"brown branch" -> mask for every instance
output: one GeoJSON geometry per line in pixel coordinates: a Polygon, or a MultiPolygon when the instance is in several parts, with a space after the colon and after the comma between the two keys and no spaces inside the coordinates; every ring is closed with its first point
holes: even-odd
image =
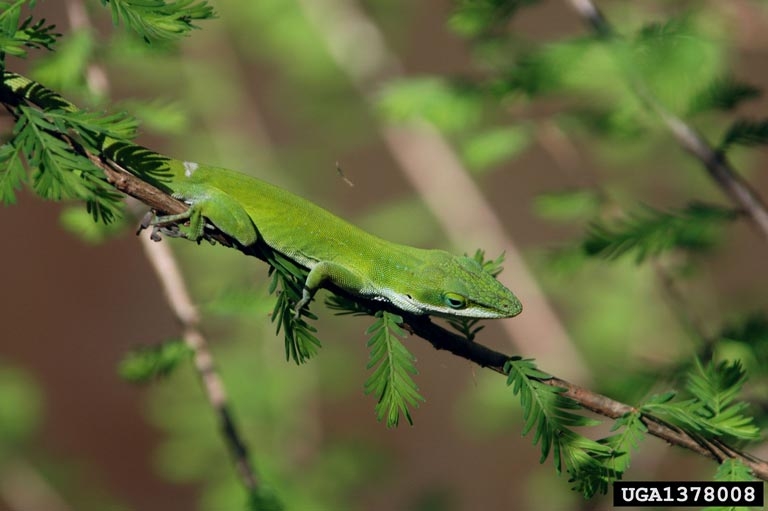
{"type": "MultiPolygon", "coordinates": [[[[714,148],[702,135],[684,121],[667,110],[651,93],[638,76],[628,77],[629,86],[634,93],[646,106],[659,117],[681,147],[699,160],[709,175],[734,204],[745,212],[764,238],[768,239],[768,208],[765,202],[751,186],[737,172],[722,153],[714,148]]],[[[569,0],[572,6],[583,20],[601,39],[616,39],[618,35],[612,26],[591,0],[569,0]]]]}
{"type": "MultiPolygon", "coordinates": [[[[432,322],[429,316],[408,315],[396,309],[398,314],[405,318],[405,326],[411,332],[429,343],[437,350],[444,350],[505,376],[504,366],[511,356],[477,343],[469,342],[463,337],[432,322]]],[[[750,468],[757,478],[768,481],[768,462],[738,451],[717,440],[709,440],[693,435],[654,416],[643,414],[642,419],[650,434],[668,442],[719,462],[727,458],[736,458],[750,468]]],[[[631,406],[554,376],[541,381],[551,386],[563,389],[563,393],[584,408],[597,414],[614,420],[628,413],[638,411],[631,406]]],[[[116,170],[101,162],[101,166],[118,189],[159,210],[170,213],[180,212],[173,208],[187,207],[167,195],[165,199],[157,196],[164,193],[122,170],[116,170]]],[[[258,253],[250,247],[242,247],[221,232],[211,233],[211,238],[227,246],[234,247],[247,255],[258,257],[258,253]]],[[[342,290],[333,288],[332,292],[349,296],[342,290]]],[[[382,307],[380,303],[371,306],[382,307]]]]}
{"type": "Polygon", "coordinates": [[[141,238],[145,252],[164,290],[175,316],[182,326],[184,341],[194,353],[194,363],[201,380],[208,401],[218,417],[221,433],[233,457],[235,465],[245,487],[251,491],[257,490],[259,485],[248,456],[247,448],[241,437],[229,405],[225,387],[218,373],[206,339],[199,327],[199,316],[196,309],[192,303],[175,259],[167,244],[156,244],[146,232],[141,238]]]}
{"type": "MultiPolygon", "coordinates": [[[[736,458],[749,467],[758,478],[768,481],[768,462],[738,451],[719,441],[700,438],[650,415],[643,414],[641,418],[650,434],[666,441],[670,444],[679,446],[720,462],[727,458],[736,458]]],[[[476,343],[467,342],[464,338],[435,324],[427,317],[410,316],[407,321],[410,331],[427,341],[437,350],[444,350],[501,374],[505,375],[504,364],[509,360],[510,356],[476,343]]],[[[553,376],[542,381],[551,386],[564,389],[563,393],[584,408],[610,419],[617,419],[626,414],[638,411],[631,406],[553,376]]]]}

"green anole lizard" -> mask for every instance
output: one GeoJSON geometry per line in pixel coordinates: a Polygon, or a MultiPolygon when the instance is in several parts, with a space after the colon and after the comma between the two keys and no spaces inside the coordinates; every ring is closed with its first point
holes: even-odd
{"type": "MultiPolygon", "coordinates": [[[[475,318],[500,318],[516,316],[523,308],[516,296],[482,268],[480,264],[470,257],[453,255],[445,251],[422,249],[386,241],[354,226],[309,201],[271,184],[236,171],[165,157],[132,143],[104,137],[100,149],[104,158],[189,205],[188,210],[183,214],[157,217],[154,222],[160,224],[187,222],[186,237],[195,240],[202,239],[207,221],[245,247],[260,241],[308,271],[301,298],[295,306],[296,315],[320,287],[331,284],[353,295],[389,303],[408,313],[475,318]],[[148,155],[153,162],[151,170],[131,163],[137,153],[148,155]]],[[[74,105],[36,82],[14,73],[4,72],[3,85],[19,96],[36,104],[45,110],[78,111],[74,105]]]]}

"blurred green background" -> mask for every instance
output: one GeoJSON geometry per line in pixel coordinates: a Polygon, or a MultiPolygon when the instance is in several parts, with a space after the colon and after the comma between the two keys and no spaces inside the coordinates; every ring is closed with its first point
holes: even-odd
{"type": "MultiPolygon", "coordinates": [[[[685,154],[628,89],[615,55],[594,41],[567,2],[505,2],[519,9],[511,16],[479,7],[489,2],[434,0],[215,0],[218,16],[177,45],[147,45],[111,24],[108,11],[92,0],[41,1],[33,13],[54,21],[64,36],[54,57],[36,51],[28,61],[8,60],[9,69],[28,72],[82,104],[129,110],[143,121],[141,143],[172,156],[241,170],[287,188],[392,241],[471,253],[481,244],[493,258],[511,244],[521,252],[547,301],[538,300],[535,288],[515,286],[523,269],[505,271],[503,279],[527,305],[521,318],[488,323],[477,342],[536,359],[542,368],[628,403],[675,384],[670,375],[701,349],[691,331],[718,338],[723,327],[766,309],[768,247],[746,221],[730,224],[707,248],[639,265],[629,256],[609,264],[573,249],[592,218],[649,207],[677,209],[694,199],[729,204],[693,158],[685,154]],[[485,201],[482,205],[504,226],[499,238],[477,237],[487,226],[462,223],[450,234],[415,182],[429,175],[428,187],[461,219],[479,214],[457,175],[442,172],[443,160],[423,151],[420,171],[404,167],[402,130],[424,119],[444,138],[485,201]],[[105,86],[101,94],[88,93],[84,75],[105,86]],[[673,294],[657,266],[673,272],[673,294]],[[553,331],[553,318],[562,323],[566,336],[553,331]],[[339,178],[337,163],[354,186],[339,178]]],[[[17,206],[2,210],[3,249],[0,268],[0,510],[245,509],[245,498],[191,364],[147,385],[135,386],[118,377],[118,364],[130,349],[179,337],[178,329],[130,226],[104,243],[90,244],[62,227],[63,207],[23,193],[17,206]]],[[[265,264],[224,248],[166,240],[180,257],[239,423],[261,478],[278,492],[288,509],[444,510],[483,509],[608,509],[610,496],[584,501],[521,434],[522,421],[516,400],[501,378],[411,338],[406,345],[417,357],[417,382],[426,401],[414,414],[415,425],[389,430],[374,419],[374,399],[361,391],[367,375],[366,319],[335,316],[317,303],[322,351],[301,368],[285,361],[282,338],[274,336],[265,264]]],[[[599,3],[620,32],[635,34],[657,21],[634,41],[632,68],[671,111],[687,117],[708,137],[719,139],[733,114],[695,111],[696,101],[708,84],[728,73],[762,90],[768,82],[768,5],[765,1],[603,1],[599,3]]],[[[651,438],[644,441],[624,479],[708,479],[717,467],[711,462],[651,438]]],[[[740,359],[757,378],[749,392],[754,403],[766,403],[765,358],[739,340],[716,343],[719,357],[740,359]]],[[[768,193],[766,150],[737,148],[729,156],[759,192],[768,193]]],[[[765,97],[740,105],[737,114],[756,119],[767,114],[765,97]]],[[[765,445],[750,451],[768,455],[765,445]]]]}

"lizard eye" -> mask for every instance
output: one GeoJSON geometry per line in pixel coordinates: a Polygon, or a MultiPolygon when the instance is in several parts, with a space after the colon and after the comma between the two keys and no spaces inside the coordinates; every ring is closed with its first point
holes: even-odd
{"type": "Polygon", "coordinates": [[[454,309],[464,309],[467,305],[467,301],[465,297],[461,295],[454,293],[445,293],[444,300],[445,304],[454,309]]]}

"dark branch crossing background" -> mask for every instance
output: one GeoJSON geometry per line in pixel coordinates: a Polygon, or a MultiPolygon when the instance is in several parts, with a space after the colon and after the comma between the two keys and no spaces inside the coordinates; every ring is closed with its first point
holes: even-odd
{"type": "MultiPolygon", "coordinates": [[[[335,0],[195,1],[68,0],[60,2],[0,1],[0,54],[3,70],[24,74],[50,87],[21,91],[4,85],[0,179],[5,247],[0,416],[3,424],[0,502],[9,509],[304,509],[431,509],[604,507],[611,481],[691,478],[722,481],[768,479],[764,438],[768,341],[763,263],[768,251],[764,144],[768,143],[763,67],[768,6],[756,0],[724,3],[465,0],[423,3],[335,0]],[[148,230],[180,256],[148,256],[162,280],[162,291],[131,235],[147,207],[173,215],[187,206],[127,173],[98,143],[102,136],[141,143],[163,154],[237,169],[290,189],[390,240],[469,253],[522,298],[524,315],[504,321],[430,320],[330,290],[319,295],[297,321],[292,314],[306,272],[264,246],[243,247],[212,229],[201,245],[177,240],[181,225],[148,230]],[[474,216],[479,208],[503,228],[492,236],[474,216]],[[419,186],[419,163],[440,176],[419,186]]],[[[154,154],[134,151],[120,163],[152,169],[159,165],[154,154]]]]}

